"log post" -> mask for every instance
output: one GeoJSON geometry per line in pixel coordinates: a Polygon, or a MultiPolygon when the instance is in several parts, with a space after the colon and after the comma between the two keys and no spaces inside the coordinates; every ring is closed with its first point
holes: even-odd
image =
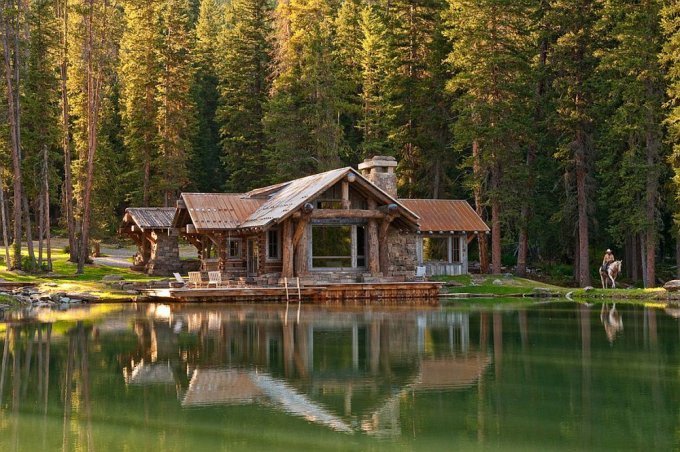
{"type": "Polygon", "coordinates": [[[293,234],[292,220],[289,219],[284,222],[282,226],[282,273],[282,277],[289,278],[293,276],[294,263],[293,234]]]}
{"type": "Polygon", "coordinates": [[[301,216],[297,224],[293,235],[292,242],[294,248],[295,260],[294,264],[295,268],[295,276],[303,276],[307,271],[307,226],[309,223],[314,207],[311,203],[305,203],[301,210],[301,216]]]}
{"type": "Polygon", "coordinates": [[[350,209],[351,205],[350,199],[349,196],[349,182],[346,178],[345,180],[343,180],[341,184],[342,194],[342,208],[346,210],[350,209]]]}
{"type": "MultiPolygon", "coordinates": [[[[367,227],[368,255],[368,269],[372,276],[377,276],[380,271],[379,251],[378,228],[378,223],[376,219],[369,219],[367,227]]],[[[367,206],[369,210],[377,212],[377,205],[375,199],[369,197],[367,206]]]]}
{"type": "Polygon", "coordinates": [[[221,273],[224,273],[226,269],[227,255],[227,249],[226,238],[223,233],[216,233],[217,248],[217,252],[219,261],[218,262],[218,268],[221,273]]]}
{"type": "Polygon", "coordinates": [[[391,222],[396,218],[397,212],[397,206],[391,203],[387,208],[387,216],[382,221],[379,228],[378,235],[379,247],[378,245],[379,253],[380,270],[383,274],[383,276],[387,276],[389,272],[389,261],[388,238],[388,232],[391,222]]]}

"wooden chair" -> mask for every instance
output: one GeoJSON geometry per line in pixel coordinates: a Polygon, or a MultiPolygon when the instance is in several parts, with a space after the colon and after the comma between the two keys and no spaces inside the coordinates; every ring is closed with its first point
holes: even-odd
{"type": "Polygon", "coordinates": [[[209,279],[207,285],[209,288],[211,284],[214,284],[216,288],[222,286],[222,275],[220,271],[209,271],[208,273],[208,277],[209,279]]]}
{"type": "Polygon", "coordinates": [[[189,279],[189,283],[188,287],[191,287],[193,284],[193,287],[198,288],[196,287],[201,287],[203,283],[202,284],[201,273],[199,272],[188,272],[189,279]]]}

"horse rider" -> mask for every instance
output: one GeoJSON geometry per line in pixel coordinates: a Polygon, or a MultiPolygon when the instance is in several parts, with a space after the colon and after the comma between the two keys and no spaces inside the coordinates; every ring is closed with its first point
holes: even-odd
{"type": "Polygon", "coordinates": [[[615,258],[611,250],[612,249],[607,249],[605,254],[603,258],[602,266],[602,270],[604,273],[608,273],[607,272],[609,265],[615,261],[615,258]]]}

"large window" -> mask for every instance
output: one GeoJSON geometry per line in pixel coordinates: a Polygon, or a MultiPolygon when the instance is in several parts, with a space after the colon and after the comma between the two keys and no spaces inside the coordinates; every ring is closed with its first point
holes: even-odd
{"type": "Polygon", "coordinates": [[[448,249],[449,237],[425,237],[423,240],[423,255],[424,261],[437,262],[435,261],[448,262],[448,249]]]}
{"type": "Polygon", "coordinates": [[[358,225],[312,225],[312,268],[362,268],[366,266],[366,255],[365,232],[364,226],[358,225]]]}

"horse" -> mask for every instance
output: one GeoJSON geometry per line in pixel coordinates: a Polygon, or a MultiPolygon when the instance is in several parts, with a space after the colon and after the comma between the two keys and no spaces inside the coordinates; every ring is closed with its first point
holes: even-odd
{"type": "Polygon", "coordinates": [[[611,263],[608,267],[606,272],[600,267],[600,274],[602,286],[603,290],[604,289],[608,288],[608,280],[610,280],[612,284],[612,288],[616,288],[615,281],[622,268],[622,260],[618,260],[611,263]]]}
{"type": "Polygon", "coordinates": [[[616,304],[614,303],[610,310],[607,303],[603,303],[600,315],[601,321],[604,327],[606,335],[610,343],[613,343],[618,333],[623,330],[623,322],[621,317],[616,308],[616,304]]]}

